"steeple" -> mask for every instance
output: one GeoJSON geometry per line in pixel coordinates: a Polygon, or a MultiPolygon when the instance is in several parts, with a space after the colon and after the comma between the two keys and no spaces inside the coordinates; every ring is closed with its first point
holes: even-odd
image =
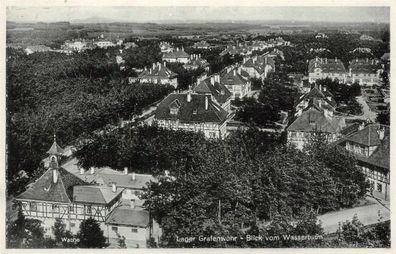
{"type": "MultiPolygon", "coordinates": [[[[54,141],[51,147],[47,152],[49,155],[50,160],[49,165],[50,168],[54,169],[58,168],[59,164],[59,160],[61,155],[63,154],[64,150],[57,144],[56,139],[56,134],[54,134],[54,141]]],[[[56,173],[55,171],[54,173],[56,173]]]]}

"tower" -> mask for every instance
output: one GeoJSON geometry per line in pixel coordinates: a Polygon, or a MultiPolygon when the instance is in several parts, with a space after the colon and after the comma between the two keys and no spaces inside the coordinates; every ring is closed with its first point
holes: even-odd
{"type": "Polygon", "coordinates": [[[54,141],[52,145],[48,151],[47,150],[47,154],[49,154],[49,167],[54,169],[58,168],[60,159],[64,152],[64,150],[57,144],[56,139],[56,134],[54,134],[54,141]]]}

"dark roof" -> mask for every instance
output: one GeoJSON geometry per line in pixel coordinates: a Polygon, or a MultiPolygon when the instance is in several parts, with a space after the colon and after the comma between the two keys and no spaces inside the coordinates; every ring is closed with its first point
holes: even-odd
{"type": "Polygon", "coordinates": [[[76,202],[86,203],[101,204],[106,205],[113,202],[122,192],[125,189],[119,188],[117,188],[115,192],[112,191],[112,187],[102,186],[86,185],[84,186],[74,186],[73,189],[73,201],[76,202]]]}
{"type": "Polygon", "coordinates": [[[225,68],[220,74],[220,82],[224,85],[244,85],[248,83],[249,82],[248,75],[246,72],[241,70],[241,73],[237,73],[239,72],[235,69],[231,69],[230,71],[227,71],[225,68]]]}
{"type": "Polygon", "coordinates": [[[312,104],[304,110],[301,115],[296,118],[287,128],[287,131],[299,131],[310,132],[317,131],[329,133],[339,133],[345,126],[345,122],[342,118],[330,117],[326,117],[322,109],[317,106],[318,105],[312,104]]]}
{"type": "Polygon", "coordinates": [[[135,180],[132,179],[132,175],[128,174],[129,175],[122,174],[124,175],[105,174],[101,174],[100,177],[103,180],[104,184],[111,185],[109,184],[114,183],[119,187],[134,189],[142,189],[151,181],[155,182],[157,180],[152,175],[144,174],[135,174],[135,180]]]}
{"type": "Polygon", "coordinates": [[[189,54],[187,53],[183,50],[179,50],[177,51],[170,52],[168,53],[164,53],[163,55],[163,59],[166,58],[189,58],[189,54]]]}
{"type": "Polygon", "coordinates": [[[149,212],[145,210],[128,208],[126,207],[118,207],[113,210],[113,211],[109,216],[107,220],[106,219],[106,224],[122,225],[134,227],[147,227],[149,224],[149,212]]]}
{"type": "Polygon", "coordinates": [[[191,94],[191,101],[187,103],[187,94],[180,94],[174,93],[167,96],[158,106],[155,115],[155,119],[168,120],[178,120],[182,122],[200,123],[201,122],[211,122],[222,123],[226,120],[228,113],[224,110],[217,104],[211,100],[210,96],[198,94],[191,94]],[[170,113],[170,105],[177,100],[180,102],[180,106],[179,111],[175,116],[170,113]],[[205,97],[208,97],[208,110],[205,109],[205,97]]]}
{"type": "Polygon", "coordinates": [[[360,144],[366,146],[377,146],[382,143],[381,142],[379,135],[377,131],[381,128],[385,128],[385,136],[389,136],[389,131],[390,133],[389,127],[383,125],[377,124],[371,124],[353,134],[344,138],[346,140],[360,144]]]}
{"type": "Polygon", "coordinates": [[[350,66],[351,72],[356,74],[365,73],[365,74],[368,73],[368,74],[375,73],[381,68],[377,59],[355,59],[350,62],[350,66]]]}
{"type": "Polygon", "coordinates": [[[311,88],[310,92],[307,93],[302,96],[298,103],[299,103],[304,100],[321,99],[327,102],[330,106],[334,108],[336,106],[336,102],[332,99],[330,100],[326,97],[330,97],[332,96],[331,93],[327,92],[322,92],[316,85],[312,88],[311,88]]]}
{"type": "Polygon", "coordinates": [[[308,72],[313,73],[317,67],[321,69],[323,73],[346,73],[345,67],[341,61],[342,60],[337,59],[317,58],[316,58],[309,61],[308,72]],[[315,66],[316,63],[316,68],[315,66]]]}
{"type": "Polygon", "coordinates": [[[273,58],[268,56],[254,56],[256,57],[251,57],[244,63],[243,64],[244,67],[251,68],[255,68],[256,71],[261,74],[262,72],[263,74],[265,70],[265,66],[268,65],[272,67],[273,68],[275,68],[275,62],[273,58]]]}
{"type": "Polygon", "coordinates": [[[159,63],[158,62],[155,66],[148,70],[144,70],[139,76],[138,78],[159,78],[157,79],[164,78],[173,78],[177,76],[177,74],[172,71],[163,64],[159,63]]]}
{"type": "Polygon", "coordinates": [[[213,84],[211,84],[210,78],[207,78],[199,83],[193,90],[197,93],[200,94],[211,94],[215,99],[218,103],[222,104],[224,103],[231,98],[232,94],[231,93],[223,84],[216,82],[213,84]]]}
{"type": "Polygon", "coordinates": [[[19,199],[39,200],[56,202],[65,203],[70,203],[73,198],[73,187],[77,185],[86,185],[87,183],[62,168],[58,168],[58,179],[57,183],[53,183],[53,173],[51,167],[39,178],[24,192],[17,197],[19,199]]]}

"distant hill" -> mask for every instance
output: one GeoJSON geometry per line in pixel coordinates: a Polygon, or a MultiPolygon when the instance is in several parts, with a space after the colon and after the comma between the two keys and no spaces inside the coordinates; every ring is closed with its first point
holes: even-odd
{"type": "Polygon", "coordinates": [[[83,19],[79,19],[71,20],[70,23],[91,23],[89,24],[96,23],[110,23],[119,22],[121,21],[114,19],[110,19],[101,17],[93,16],[95,17],[91,17],[83,19]]]}

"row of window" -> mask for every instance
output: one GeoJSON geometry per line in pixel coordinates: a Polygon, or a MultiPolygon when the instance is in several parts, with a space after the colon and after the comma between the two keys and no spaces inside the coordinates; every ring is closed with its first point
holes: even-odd
{"type": "MultiPolygon", "coordinates": [[[[38,210],[37,203],[35,202],[30,202],[30,211],[37,212],[38,210]]],[[[59,205],[57,204],[52,204],[51,207],[51,211],[54,212],[59,212],[59,205]]],[[[86,204],[85,209],[86,214],[91,214],[92,212],[92,207],[91,205],[87,205],[86,204]]],[[[73,214],[74,212],[75,214],[75,209],[74,205],[70,205],[69,208],[69,212],[73,214]]]]}
{"type": "MultiPolygon", "coordinates": [[[[112,229],[114,232],[118,233],[118,227],[117,226],[113,226],[112,229]]],[[[131,232],[134,233],[138,233],[138,229],[136,228],[131,228],[131,232]]]]}

